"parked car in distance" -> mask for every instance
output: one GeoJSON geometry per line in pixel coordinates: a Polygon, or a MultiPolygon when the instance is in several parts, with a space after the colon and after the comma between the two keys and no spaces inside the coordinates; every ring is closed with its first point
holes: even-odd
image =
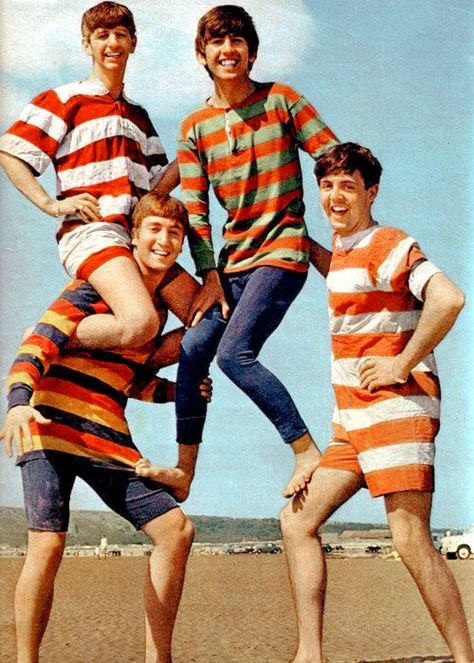
{"type": "Polygon", "coordinates": [[[474,551],[474,525],[461,534],[452,535],[448,534],[440,539],[441,546],[439,551],[443,554],[445,554],[448,559],[458,559],[465,560],[469,559],[474,551]]]}

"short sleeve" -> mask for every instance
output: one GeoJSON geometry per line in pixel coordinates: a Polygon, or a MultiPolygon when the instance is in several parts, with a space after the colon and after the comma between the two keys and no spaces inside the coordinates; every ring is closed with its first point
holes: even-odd
{"type": "Polygon", "coordinates": [[[410,273],[408,285],[410,291],[419,301],[423,301],[423,292],[426,285],[433,275],[442,271],[429,260],[425,259],[416,263],[410,273]]]}
{"type": "Polygon", "coordinates": [[[0,150],[18,158],[30,165],[36,175],[41,175],[46,169],[58,150],[60,144],[68,130],[66,114],[66,106],[59,98],[54,89],[37,95],[23,110],[20,117],[0,139],[0,150]]]}

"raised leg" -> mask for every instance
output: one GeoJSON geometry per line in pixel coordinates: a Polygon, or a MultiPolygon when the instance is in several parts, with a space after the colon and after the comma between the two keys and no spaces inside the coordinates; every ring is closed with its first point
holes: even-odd
{"type": "Polygon", "coordinates": [[[323,468],[317,468],[305,490],[294,497],[283,510],[281,516],[281,525],[297,619],[298,633],[298,648],[293,663],[322,663],[322,638],[323,616],[327,578],[325,557],[318,532],[319,527],[327,520],[338,507],[349,499],[361,486],[361,479],[352,471],[323,468]]]}
{"type": "Polygon", "coordinates": [[[39,649],[49,618],[53,601],[55,578],[61,562],[65,543],[65,532],[28,531],[28,547],[25,562],[18,581],[15,594],[15,612],[17,647],[17,663],[39,663],[39,649]]]}
{"type": "Polygon", "coordinates": [[[194,534],[194,526],[180,509],[175,508],[143,526],[143,530],[150,538],[155,546],[151,555],[145,583],[146,647],[146,663],[171,663],[172,659],[171,654],[172,638],[175,621],[181,597],[185,574],[186,565],[194,534]]]}
{"type": "Polygon", "coordinates": [[[156,335],[159,329],[159,320],[150,295],[146,289],[135,262],[127,257],[119,256],[109,261],[97,268],[90,276],[88,280],[112,310],[113,314],[97,314],[86,318],[81,321],[76,332],[78,344],[82,347],[107,349],[120,347],[127,348],[141,345],[148,341],[156,335]]]}
{"type": "Polygon", "coordinates": [[[450,570],[439,552],[434,548],[430,532],[431,493],[414,491],[406,491],[385,496],[386,509],[395,547],[399,553],[403,562],[413,578],[434,622],[447,643],[456,663],[469,663],[474,660],[474,656],[462,603],[458,588],[450,570]]]}

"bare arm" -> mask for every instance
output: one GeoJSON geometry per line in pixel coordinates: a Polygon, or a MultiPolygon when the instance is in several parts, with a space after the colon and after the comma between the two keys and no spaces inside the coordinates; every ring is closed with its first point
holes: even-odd
{"type": "Polygon", "coordinates": [[[53,217],[69,214],[78,214],[82,220],[87,222],[100,220],[100,216],[97,198],[87,193],[80,194],[58,201],[50,196],[41,185],[28,164],[20,159],[5,152],[0,152],[0,165],[3,169],[12,183],[18,191],[43,212],[53,217]]]}
{"type": "Polygon", "coordinates": [[[395,357],[387,357],[369,358],[361,362],[360,373],[362,387],[372,391],[381,386],[392,384],[406,380],[411,370],[438,345],[451,329],[464,305],[464,296],[462,292],[448,277],[441,273],[436,273],[430,279],[425,287],[424,298],[424,304],[418,324],[412,336],[401,353],[395,357]]]}
{"type": "Polygon", "coordinates": [[[175,160],[169,164],[163,176],[160,180],[156,186],[154,190],[158,193],[163,195],[168,194],[172,191],[178,186],[180,181],[178,165],[176,160],[175,160]]]}
{"type": "Polygon", "coordinates": [[[309,262],[310,262],[325,279],[329,271],[332,256],[332,252],[327,249],[311,238],[309,238],[310,244],[309,262]]]}

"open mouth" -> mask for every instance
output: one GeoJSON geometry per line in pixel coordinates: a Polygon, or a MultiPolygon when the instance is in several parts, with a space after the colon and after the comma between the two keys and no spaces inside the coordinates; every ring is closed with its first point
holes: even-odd
{"type": "Polygon", "coordinates": [[[238,60],[230,59],[221,59],[223,60],[219,60],[219,65],[220,65],[224,67],[233,67],[237,66],[238,62],[238,60]]]}

